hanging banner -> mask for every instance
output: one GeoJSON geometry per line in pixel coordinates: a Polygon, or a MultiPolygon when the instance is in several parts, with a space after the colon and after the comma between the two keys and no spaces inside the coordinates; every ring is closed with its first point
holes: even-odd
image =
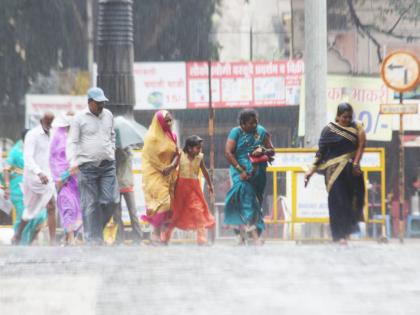
{"type": "MultiPolygon", "coordinates": [[[[283,60],[280,61],[228,62],[212,62],[211,68],[212,76],[212,100],[214,108],[264,107],[298,105],[301,81],[304,71],[304,65],[303,60],[283,60]]],[[[207,108],[209,104],[208,61],[198,62],[148,62],[134,63],[133,67],[136,101],[135,110],[180,109],[192,109],[207,108]]],[[[93,78],[97,76],[97,69],[95,64],[93,78]]]]}
{"type": "MultiPolygon", "coordinates": [[[[214,108],[260,107],[277,106],[298,105],[300,85],[304,69],[303,60],[287,60],[285,61],[277,61],[267,62],[263,61],[253,62],[231,62],[227,63],[217,62],[212,62],[211,66],[212,88],[212,100],[214,108]]],[[[186,67],[187,85],[187,98],[188,108],[208,108],[209,92],[208,76],[209,66],[207,62],[188,62],[186,67]]]]}
{"type": "MultiPolygon", "coordinates": [[[[335,119],[338,104],[342,102],[349,102],[352,106],[354,110],[354,118],[363,122],[368,140],[379,141],[391,141],[392,135],[392,117],[389,115],[380,115],[380,104],[384,104],[389,103],[392,98],[392,91],[385,86],[381,79],[377,78],[327,75],[327,116],[326,123],[335,119]]],[[[305,100],[304,83],[302,83],[299,122],[299,136],[304,136],[305,132],[305,100]]]]}
{"type": "Polygon", "coordinates": [[[57,117],[64,114],[69,111],[77,112],[87,107],[87,96],[57,95],[43,95],[27,94],[25,104],[25,128],[31,128],[39,124],[39,120],[43,114],[48,111],[52,112],[57,117]]]}
{"type": "Polygon", "coordinates": [[[133,68],[135,81],[136,101],[135,110],[179,109],[186,109],[186,87],[185,62],[158,62],[160,63],[147,62],[143,63],[135,63],[133,68]]]}

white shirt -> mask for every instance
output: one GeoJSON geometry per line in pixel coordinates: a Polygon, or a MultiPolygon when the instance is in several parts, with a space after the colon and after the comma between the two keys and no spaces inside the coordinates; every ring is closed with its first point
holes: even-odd
{"type": "Polygon", "coordinates": [[[41,125],[40,125],[27,132],[24,143],[24,174],[31,175],[38,175],[42,173],[48,177],[52,176],[51,175],[49,163],[50,141],[49,135],[47,135],[41,125]]]}
{"type": "Polygon", "coordinates": [[[79,166],[84,163],[89,162],[94,162],[99,163],[104,160],[115,160],[115,133],[112,113],[108,110],[104,108],[101,114],[97,116],[90,112],[89,107],[75,116],[72,122],[70,129],[67,146],[66,153],[69,159],[71,166],[79,166]]]}
{"type": "Polygon", "coordinates": [[[54,187],[49,164],[50,144],[50,137],[46,134],[41,125],[39,125],[29,131],[26,135],[24,143],[24,172],[23,181],[29,190],[36,193],[44,193],[54,187]],[[48,185],[43,184],[38,176],[41,172],[47,177],[49,181],[48,185]]]}

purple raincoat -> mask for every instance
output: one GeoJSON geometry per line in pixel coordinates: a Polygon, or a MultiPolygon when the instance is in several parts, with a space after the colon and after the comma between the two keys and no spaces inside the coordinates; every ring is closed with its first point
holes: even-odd
{"type": "MultiPolygon", "coordinates": [[[[57,200],[57,204],[59,211],[61,222],[65,232],[78,231],[82,225],[82,217],[80,205],[80,197],[76,177],[70,176],[58,193],[57,200]]],[[[64,175],[69,169],[69,163],[66,157],[66,145],[68,133],[65,127],[61,127],[56,130],[51,143],[50,152],[50,167],[53,178],[56,183],[61,179],[65,177],[64,175]]]]}

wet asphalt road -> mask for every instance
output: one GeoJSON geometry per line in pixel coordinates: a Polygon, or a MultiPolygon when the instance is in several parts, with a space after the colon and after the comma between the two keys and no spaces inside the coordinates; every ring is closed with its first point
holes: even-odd
{"type": "Polygon", "coordinates": [[[420,241],[408,241],[402,245],[396,242],[385,245],[372,242],[353,242],[347,246],[329,244],[297,245],[292,242],[267,242],[263,247],[235,246],[233,241],[226,241],[209,247],[198,247],[192,244],[173,244],[167,247],[138,246],[78,247],[0,247],[0,314],[84,314],[192,314],[196,315],[207,314],[262,314],[266,315],[277,314],[420,314],[420,241]]]}

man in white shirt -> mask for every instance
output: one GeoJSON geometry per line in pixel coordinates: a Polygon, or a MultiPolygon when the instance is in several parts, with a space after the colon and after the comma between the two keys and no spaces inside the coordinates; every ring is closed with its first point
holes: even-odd
{"type": "Polygon", "coordinates": [[[30,130],[25,137],[24,148],[24,171],[23,180],[24,210],[22,215],[22,219],[12,240],[12,244],[18,244],[21,238],[22,233],[28,221],[37,216],[47,206],[48,218],[48,223],[50,242],[51,245],[55,243],[56,233],[55,202],[54,194],[55,188],[50,171],[49,162],[50,133],[51,125],[54,119],[54,114],[50,112],[46,112],[40,120],[40,125],[30,130]]]}
{"type": "Polygon", "coordinates": [[[88,108],[75,116],[70,129],[67,148],[67,153],[70,163],[70,172],[73,174],[79,171],[78,180],[83,216],[83,223],[85,239],[88,243],[99,244],[103,243],[103,229],[111,217],[119,201],[118,185],[116,176],[115,155],[115,135],[112,112],[104,108],[104,103],[109,100],[105,97],[103,90],[97,87],[88,90],[88,108]]]}

